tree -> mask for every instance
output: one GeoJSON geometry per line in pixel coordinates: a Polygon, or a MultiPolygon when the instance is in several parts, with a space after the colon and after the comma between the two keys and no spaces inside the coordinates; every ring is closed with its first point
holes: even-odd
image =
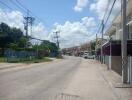
{"type": "Polygon", "coordinates": [[[0,33],[0,47],[2,50],[2,56],[4,54],[4,50],[7,46],[7,44],[11,41],[8,41],[9,39],[8,35],[10,31],[10,27],[6,24],[5,23],[1,23],[0,26],[0,30],[1,28],[0,33]]]}
{"type": "Polygon", "coordinates": [[[96,42],[94,41],[95,42],[91,42],[91,53],[94,54],[95,54],[95,52],[96,42]]]}
{"type": "Polygon", "coordinates": [[[19,29],[13,27],[12,29],[11,27],[9,34],[8,32],[9,39],[10,37],[10,42],[14,43],[18,43],[20,40],[20,39],[24,37],[23,34],[23,32],[19,29]]]}
{"type": "Polygon", "coordinates": [[[91,45],[91,49],[94,50],[95,50],[96,42],[92,42],[91,45]]]}
{"type": "Polygon", "coordinates": [[[21,48],[25,48],[28,41],[29,40],[25,37],[21,37],[19,41],[18,42],[18,47],[21,48]]]}
{"type": "Polygon", "coordinates": [[[17,50],[18,49],[18,45],[14,43],[10,43],[9,45],[10,49],[17,50]]]}
{"type": "Polygon", "coordinates": [[[58,48],[55,43],[53,43],[49,41],[46,40],[42,42],[42,43],[38,45],[34,45],[33,48],[37,51],[38,51],[39,56],[57,56],[58,54],[58,48]]]}
{"type": "MultiPolygon", "coordinates": [[[[1,23],[0,26],[0,49],[2,49],[2,55],[4,55],[4,53],[5,49],[9,49],[8,48],[15,50],[26,50],[31,48],[26,48],[28,47],[32,46],[31,45],[30,41],[29,43],[29,38],[28,38],[24,36],[22,31],[20,31],[22,30],[14,27],[10,27],[6,24],[5,23],[1,23]]],[[[41,55],[40,53],[40,56],[44,55],[51,56],[49,55],[57,56],[58,52],[58,48],[55,43],[53,43],[49,41],[46,40],[44,41],[39,45],[34,45],[31,49],[35,49],[33,50],[38,51],[44,54],[41,55]]]]}
{"type": "Polygon", "coordinates": [[[0,26],[0,47],[2,50],[2,55],[4,55],[4,53],[5,49],[9,48],[14,49],[24,48],[27,43],[29,44],[28,41],[29,40],[25,37],[24,36],[22,31],[21,30],[14,27],[10,27],[6,24],[5,23],[1,23],[0,26]]]}

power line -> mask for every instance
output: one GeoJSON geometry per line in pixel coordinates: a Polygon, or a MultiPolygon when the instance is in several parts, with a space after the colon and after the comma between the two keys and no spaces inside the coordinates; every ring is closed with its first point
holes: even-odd
{"type": "Polygon", "coordinates": [[[15,2],[13,1],[15,0],[10,0],[11,3],[21,10],[25,13],[27,13],[27,10],[22,7],[15,2]]]}
{"type": "MultiPolygon", "coordinates": [[[[35,19],[41,22],[45,23],[45,25],[49,25],[47,23],[40,18],[30,10],[24,5],[20,2],[18,0],[14,0],[16,1],[16,3],[12,0],[10,0],[11,3],[21,10],[26,14],[28,10],[30,13],[31,14],[35,17],[35,19]]],[[[0,1],[0,3],[6,7],[11,10],[15,10],[12,8],[8,5],[2,1],[0,1]]]]}
{"type": "Polygon", "coordinates": [[[116,0],[114,0],[114,1],[111,8],[107,18],[104,24],[104,28],[105,27],[109,19],[113,9],[115,4],[116,0]]]}
{"type": "Polygon", "coordinates": [[[112,21],[112,22],[108,28],[109,30],[110,26],[111,28],[113,24],[116,19],[121,12],[121,9],[115,16],[113,20],[112,21]]]}
{"type": "MultiPolygon", "coordinates": [[[[18,0],[14,0],[17,2],[15,2],[12,0],[9,1],[19,9],[22,10],[26,15],[28,10],[29,14],[30,12],[30,16],[32,14],[35,18],[37,20],[41,22],[42,22],[46,23],[44,24],[47,25],[46,22],[45,22],[37,16],[30,10],[24,5],[19,1],[18,0]]],[[[0,1],[0,3],[8,8],[8,9],[13,10],[15,9],[12,8],[8,5],[2,1],[0,1]]],[[[7,15],[6,12],[5,14],[7,15]]]]}
{"type": "MultiPolygon", "coordinates": [[[[109,19],[115,4],[116,0],[113,1],[110,11],[109,11],[108,16],[107,16],[106,21],[103,20],[103,24],[102,24],[102,22],[100,23],[100,27],[98,29],[96,34],[98,34],[101,29],[103,27],[103,30],[104,30],[109,19]],[[104,25],[102,26],[102,25],[104,25]]],[[[105,14],[107,14],[108,6],[107,8],[105,14]]],[[[104,15],[103,19],[105,19],[105,17],[106,15],[104,15]]],[[[103,31],[102,32],[103,32],[103,31]]]]}
{"type": "Polygon", "coordinates": [[[110,4],[110,0],[108,0],[107,5],[107,9],[106,7],[104,15],[102,19],[103,20],[105,20],[105,18],[107,14],[107,12],[109,8],[110,4]]]}
{"type": "Polygon", "coordinates": [[[30,13],[31,14],[35,17],[36,17],[37,20],[41,22],[44,22],[47,26],[47,23],[40,18],[29,9],[19,1],[17,0],[15,0],[21,7],[27,11],[27,9],[30,13]]]}
{"type": "Polygon", "coordinates": [[[5,6],[11,10],[13,10],[13,8],[12,8],[5,3],[1,1],[0,2],[1,4],[5,6]]]}
{"type": "Polygon", "coordinates": [[[58,33],[60,33],[60,31],[57,31],[52,33],[55,33],[55,37],[54,37],[56,40],[57,47],[59,48],[59,43],[60,45],[59,41],[59,37],[58,33]]]}
{"type": "MultiPolygon", "coordinates": [[[[32,24],[33,20],[32,18],[29,22],[28,19],[30,17],[25,17],[27,21],[26,22],[26,30],[28,26],[28,23],[32,24]]],[[[12,8],[3,2],[1,0],[0,3],[6,7],[11,10],[13,10],[13,8],[12,8]]],[[[26,33],[26,38],[35,39],[41,41],[45,41],[43,40],[29,36],[28,37],[28,33],[26,33]]],[[[5,11],[4,13],[8,16],[7,13],[5,11]]],[[[9,19],[8,17],[6,18],[9,19]]],[[[17,5],[17,7],[18,7],[18,6],[17,5]]]]}
{"type": "Polygon", "coordinates": [[[26,37],[28,37],[28,33],[29,29],[28,29],[30,24],[31,28],[30,30],[32,34],[32,26],[35,19],[34,17],[29,17],[27,13],[27,17],[24,17],[25,21],[24,25],[26,26],[24,27],[26,31],[26,37]]]}
{"type": "MultiPolygon", "coordinates": [[[[109,8],[110,4],[109,5],[110,1],[111,0],[108,0],[107,4],[107,8],[105,9],[104,16],[102,18],[103,21],[104,20],[107,14],[107,12],[109,8]]],[[[105,27],[103,26],[102,26],[102,22],[101,20],[101,24],[100,22],[98,26],[100,27],[97,29],[96,36],[96,41],[98,37],[97,34],[99,34],[100,31],[102,27],[105,27]]]]}
{"type": "MultiPolygon", "coordinates": [[[[107,14],[107,13],[109,6],[109,0],[108,0],[107,7],[105,10],[104,15],[102,18],[102,20],[104,20],[107,14]]],[[[97,29],[97,34],[99,32],[102,26],[102,21],[99,25],[99,29],[97,29]]]]}
{"type": "MultiPolygon", "coordinates": [[[[105,21],[104,25],[104,29],[109,19],[111,14],[116,1],[117,0],[114,0],[114,1],[110,10],[106,19],[106,21],[104,20],[107,14],[108,9],[110,5],[108,1],[107,7],[105,11],[104,15],[102,19],[103,20],[105,21]]],[[[95,34],[98,34],[102,27],[102,22],[101,22],[98,29],[97,28],[97,33],[95,34]]]]}
{"type": "MultiPolygon", "coordinates": [[[[23,9],[27,10],[27,7],[22,4],[17,0],[16,1],[23,9]]],[[[28,8],[28,10],[29,10],[29,9],[28,8]]]]}
{"type": "MultiPolygon", "coordinates": [[[[3,12],[6,16],[4,17],[6,17],[6,21],[3,21],[6,23],[7,20],[10,21],[10,18],[7,16],[9,16],[7,12],[3,10],[3,12]]],[[[13,8],[12,8],[3,2],[1,0],[0,3],[1,4],[11,10],[13,10],[13,8]]]]}
{"type": "MultiPolygon", "coordinates": [[[[112,6],[108,14],[107,18],[106,18],[106,21],[104,25],[104,21],[107,13],[107,11],[109,7],[109,4],[107,5],[107,8],[104,14],[104,16],[102,20],[102,22],[101,25],[100,25],[101,27],[99,27],[99,31],[100,31],[100,28],[103,28],[101,29],[101,33],[102,33],[102,40],[101,40],[101,63],[103,63],[103,41],[104,41],[104,36],[103,35],[104,35],[104,29],[106,24],[106,25],[112,12],[114,5],[115,5],[116,0],[114,0],[113,4],[112,4],[112,6]]],[[[96,39],[97,39],[97,36],[96,36],[96,39]]],[[[109,3],[109,2],[108,3],[109,3]]]]}
{"type": "Polygon", "coordinates": [[[104,56],[103,53],[103,48],[104,36],[103,37],[104,33],[104,29],[109,19],[115,4],[116,0],[113,1],[115,2],[113,2],[110,10],[106,19],[105,24],[103,19],[102,21],[102,30],[101,31],[102,35],[101,48],[101,62],[103,63],[104,58],[102,57],[104,56]]]}
{"type": "Polygon", "coordinates": [[[46,40],[39,39],[31,36],[30,36],[28,38],[37,40],[42,42],[46,40]]]}

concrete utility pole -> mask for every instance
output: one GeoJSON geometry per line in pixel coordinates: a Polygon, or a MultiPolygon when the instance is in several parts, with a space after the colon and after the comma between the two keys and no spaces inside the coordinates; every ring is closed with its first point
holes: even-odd
{"type": "Polygon", "coordinates": [[[98,40],[98,37],[96,33],[96,40],[95,51],[95,55],[96,57],[95,58],[97,59],[97,46],[98,42],[97,44],[98,40]]]}
{"type": "Polygon", "coordinates": [[[96,33],[96,42],[95,51],[97,51],[97,42],[99,41],[97,39],[98,37],[96,33]]]}
{"type": "Polygon", "coordinates": [[[103,63],[103,46],[104,36],[103,38],[104,33],[103,35],[104,29],[104,20],[102,20],[102,28],[101,32],[102,34],[101,47],[101,63],[103,63]]]}
{"type": "Polygon", "coordinates": [[[59,48],[60,48],[59,45],[59,37],[58,33],[60,33],[60,31],[55,31],[57,32],[53,32],[55,33],[55,37],[53,38],[56,38],[57,46],[59,48]]]}
{"type": "Polygon", "coordinates": [[[123,35],[122,40],[122,79],[123,83],[127,83],[128,79],[128,65],[127,62],[128,64],[127,51],[127,27],[126,22],[127,24],[127,17],[126,12],[127,6],[126,8],[127,4],[127,1],[126,0],[122,0],[122,21],[123,23],[122,24],[123,34],[122,37],[123,35]]]}
{"type": "MultiPolygon", "coordinates": [[[[25,21],[24,24],[24,28],[26,32],[26,37],[28,40],[29,36],[28,38],[29,32],[29,25],[30,27],[30,31],[32,34],[32,26],[35,19],[36,18],[30,17],[29,16],[29,11],[27,11],[27,17],[24,17],[25,21]]],[[[28,46],[28,44],[25,44],[25,48],[29,47],[28,46]]]]}
{"type": "Polygon", "coordinates": [[[25,21],[24,26],[25,31],[26,29],[26,36],[28,39],[28,35],[30,34],[28,34],[29,30],[29,26],[31,26],[31,33],[32,31],[32,26],[35,19],[36,18],[30,17],[29,16],[29,11],[27,11],[27,17],[24,17],[25,21]]]}

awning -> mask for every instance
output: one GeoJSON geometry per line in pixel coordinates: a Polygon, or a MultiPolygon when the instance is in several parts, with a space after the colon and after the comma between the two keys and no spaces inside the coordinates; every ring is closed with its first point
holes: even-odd
{"type": "MultiPolygon", "coordinates": [[[[106,55],[119,56],[121,56],[121,41],[119,40],[111,40],[113,41],[109,41],[107,44],[103,45],[103,54],[106,55]]],[[[132,40],[128,40],[127,43],[127,54],[131,56],[132,56],[132,40]]]]}
{"type": "Polygon", "coordinates": [[[127,25],[132,25],[132,20],[128,22],[127,25]]]}

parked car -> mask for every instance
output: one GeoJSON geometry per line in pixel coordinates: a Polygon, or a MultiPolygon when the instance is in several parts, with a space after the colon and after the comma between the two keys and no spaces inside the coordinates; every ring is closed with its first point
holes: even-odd
{"type": "Polygon", "coordinates": [[[94,59],[95,57],[95,55],[88,55],[88,59],[94,59]]]}
{"type": "Polygon", "coordinates": [[[86,59],[87,59],[89,54],[87,53],[85,53],[81,56],[86,59]]]}
{"type": "Polygon", "coordinates": [[[84,53],[83,56],[83,58],[88,59],[94,59],[95,57],[95,55],[91,55],[90,53],[84,53]]]}

